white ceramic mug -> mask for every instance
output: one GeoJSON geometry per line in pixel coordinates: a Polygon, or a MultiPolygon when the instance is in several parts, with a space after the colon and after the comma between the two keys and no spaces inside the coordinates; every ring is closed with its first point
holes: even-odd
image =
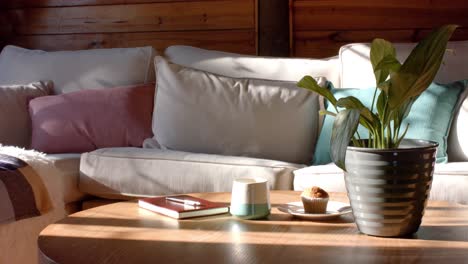
{"type": "Polygon", "coordinates": [[[263,218],[269,215],[271,207],[269,197],[269,191],[268,182],[265,178],[253,177],[251,178],[239,178],[234,180],[232,190],[230,213],[235,216],[245,219],[256,219],[263,218]]]}

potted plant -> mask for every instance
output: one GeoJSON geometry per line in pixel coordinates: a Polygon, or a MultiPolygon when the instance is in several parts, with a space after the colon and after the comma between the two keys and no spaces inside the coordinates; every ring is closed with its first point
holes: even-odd
{"type": "Polygon", "coordinates": [[[409,235],[417,231],[421,222],[426,202],[431,187],[437,142],[404,139],[408,126],[402,128],[402,122],[408,115],[414,102],[418,99],[419,95],[427,89],[434,79],[441,65],[448,41],[457,26],[453,25],[446,25],[432,32],[414,48],[402,65],[397,59],[395,49],[391,43],[382,39],[376,39],[371,43],[370,58],[376,81],[376,86],[371,107],[366,107],[358,98],[351,96],[337,100],[329,89],[320,87],[312,77],[306,75],[298,82],[298,86],[315,92],[326,98],[336,109],[336,113],[325,111],[320,113],[334,116],[330,154],[333,162],[345,172],[346,187],[357,225],[360,231],[370,235],[392,237],[409,235]],[[369,131],[369,138],[365,139],[360,138],[356,131],[359,124],[369,131]]]}

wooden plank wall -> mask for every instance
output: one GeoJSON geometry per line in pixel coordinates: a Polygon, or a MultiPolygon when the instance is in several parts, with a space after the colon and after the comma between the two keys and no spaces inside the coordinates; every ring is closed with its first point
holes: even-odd
{"type": "Polygon", "coordinates": [[[12,33],[12,28],[7,17],[7,15],[5,11],[1,9],[0,8],[0,49],[3,48],[4,45],[6,45],[7,41],[10,37],[12,33]]]}
{"type": "Polygon", "coordinates": [[[42,49],[46,50],[104,48],[117,47],[130,47],[150,45],[161,51],[168,46],[176,44],[187,45],[247,54],[256,54],[257,47],[256,34],[256,0],[225,0],[221,1],[209,0],[202,1],[188,0],[8,0],[3,8],[11,24],[12,36],[8,39],[8,43],[30,48],[42,49]]]}
{"type": "Polygon", "coordinates": [[[289,6],[288,1],[282,0],[258,0],[258,54],[264,56],[278,56],[285,57],[289,56],[289,6]]]}
{"type": "Polygon", "coordinates": [[[291,55],[298,57],[312,57],[319,58],[337,55],[340,46],[353,42],[368,42],[377,37],[396,42],[413,42],[418,41],[435,27],[445,24],[457,24],[461,26],[455,33],[451,40],[468,40],[468,0],[388,0],[384,1],[362,0],[290,0],[290,34],[291,40],[290,47],[291,55]]]}

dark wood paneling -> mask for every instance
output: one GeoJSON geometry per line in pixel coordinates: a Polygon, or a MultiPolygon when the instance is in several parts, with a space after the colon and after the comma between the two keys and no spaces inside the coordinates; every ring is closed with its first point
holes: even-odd
{"type": "MultiPolygon", "coordinates": [[[[351,31],[306,31],[294,32],[294,43],[295,55],[299,57],[319,58],[324,57],[329,57],[337,55],[340,47],[348,43],[361,42],[370,42],[376,38],[382,38],[396,42],[416,42],[420,40],[432,30],[387,30],[375,31],[371,30],[351,31]]],[[[468,40],[468,28],[458,28],[450,40],[468,40]]]]}
{"type": "Polygon", "coordinates": [[[12,29],[11,25],[8,20],[6,12],[2,10],[0,10],[0,50],[6,45],[7,41],[10,37],[12,33],[12,29]]]}
{"type": "Polygon", "coordinates": [[[396,42],[411,42],[418,41],[433,28],[445,24],[457,24],[461,25],[451,40],[463,40],[468,39],[468,2],[464,0],[443,1],[439,0],[414,0],[410,1],[396,0],[379,1],[363,0],[350,1],[346,0],[293,0],[291,10],[291,39],[291,55],[302,57],[326,57],[336,55],[340,46],[353,42],[368,42],[377,37],[383,38],[396,42]]]}
{"type": "Polygon", "coordinates": [[[50,50],[96,48],[110,47],[128,47],[150,45],[161,51],[169,45],[181,44],[219,50],[251,54],[256,54],[257,39],[256,34],[256,0],[207,0],[203,1],[187,0],[48,0],[6,0],[4,9],[12,26],[13,33],[8,39],[8,43],[19,45],[30,48],[50,50]]]}
{"type": "MultiPolygon", "coordinates": [[[[85,6],[106,5],[129,4],[153,3],[162,2],[195,2],[201,0],[1,0],[0,7],[9,8],[7,9],[20,8],[43,7],[55,7],[78,6],[85,6]]],[[[203,0],[206,1],[219,1],[217,0],[203,0]]]]}
{"type": "Polygon", "coordinates": [[[289,5],[288,1],[282,0],[258,0],[258,49],[259,55],[268,56],[283,56],[281,57],[289,56],[289,5]]]}
{"type": "Polygon", "coordinates": [[[159,31],[175,31],[225,29],[249,29],[255,24],[253,13],[254,8],[253,1],[210,1],[206,2],[182,2],[101,6],[70,7],[54,8],[39,8],[17,9],[9,11],[16,34],[60,34],[110,32],[136,32],[159,31]]]}
{"type": "Polygon", "coordinates": [[[32,35],[18,36],[11,40],[10,43],[28,48],[33,48],[45,50],[73,50],[97,48],[133,47],[149,45],[161,52],[167,47],[171,45],[189,45],[209,49],[220,50],[245,54],[255,54],[255,33],[250,30],[233,30],[228,33],[225,31],[198,31],[176,32],[154,32],[132,33],[110,33],[88,34],[39,35],[32,35]]]}

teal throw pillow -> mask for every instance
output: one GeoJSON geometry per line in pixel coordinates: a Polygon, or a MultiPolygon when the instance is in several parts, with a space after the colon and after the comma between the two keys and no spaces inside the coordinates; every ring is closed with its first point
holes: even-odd
{"type": "MultiPolygon", "coordinates": [[[[437,163],[444,163],[448,161],[447,152],[447,140],[451,124],[459,96],[464,89],[468,84],[468,79],[447,84],[442,84],[432,83],[428,89],[420,95],[413,105],[410,113],[403,123],[402,129],[409,123],[409,128],[405,138],[422,139],[435,141],[439,143],[437,154],[437,163]]],[[[327,164],[332,162],[330,155],[330,143],[332,127],[333,127],[334,117],[327,115],[324,119],[322,129],[319,136],[314,155],[313,165],[320,165],[327,164]]],[[[368,107],[372,104],[372,100],[375,88],[363,89],[341,89],[331,89],[337,99],[349,96],[354,96],[359,99],[364,105],[368,107]]],[[[359,125],[358,132],[362,138],[368,138],[368,133],[366,129],[359,125]]],[[[334,107],[328,103],[327,111],[335,112],[334,107]]]]}

